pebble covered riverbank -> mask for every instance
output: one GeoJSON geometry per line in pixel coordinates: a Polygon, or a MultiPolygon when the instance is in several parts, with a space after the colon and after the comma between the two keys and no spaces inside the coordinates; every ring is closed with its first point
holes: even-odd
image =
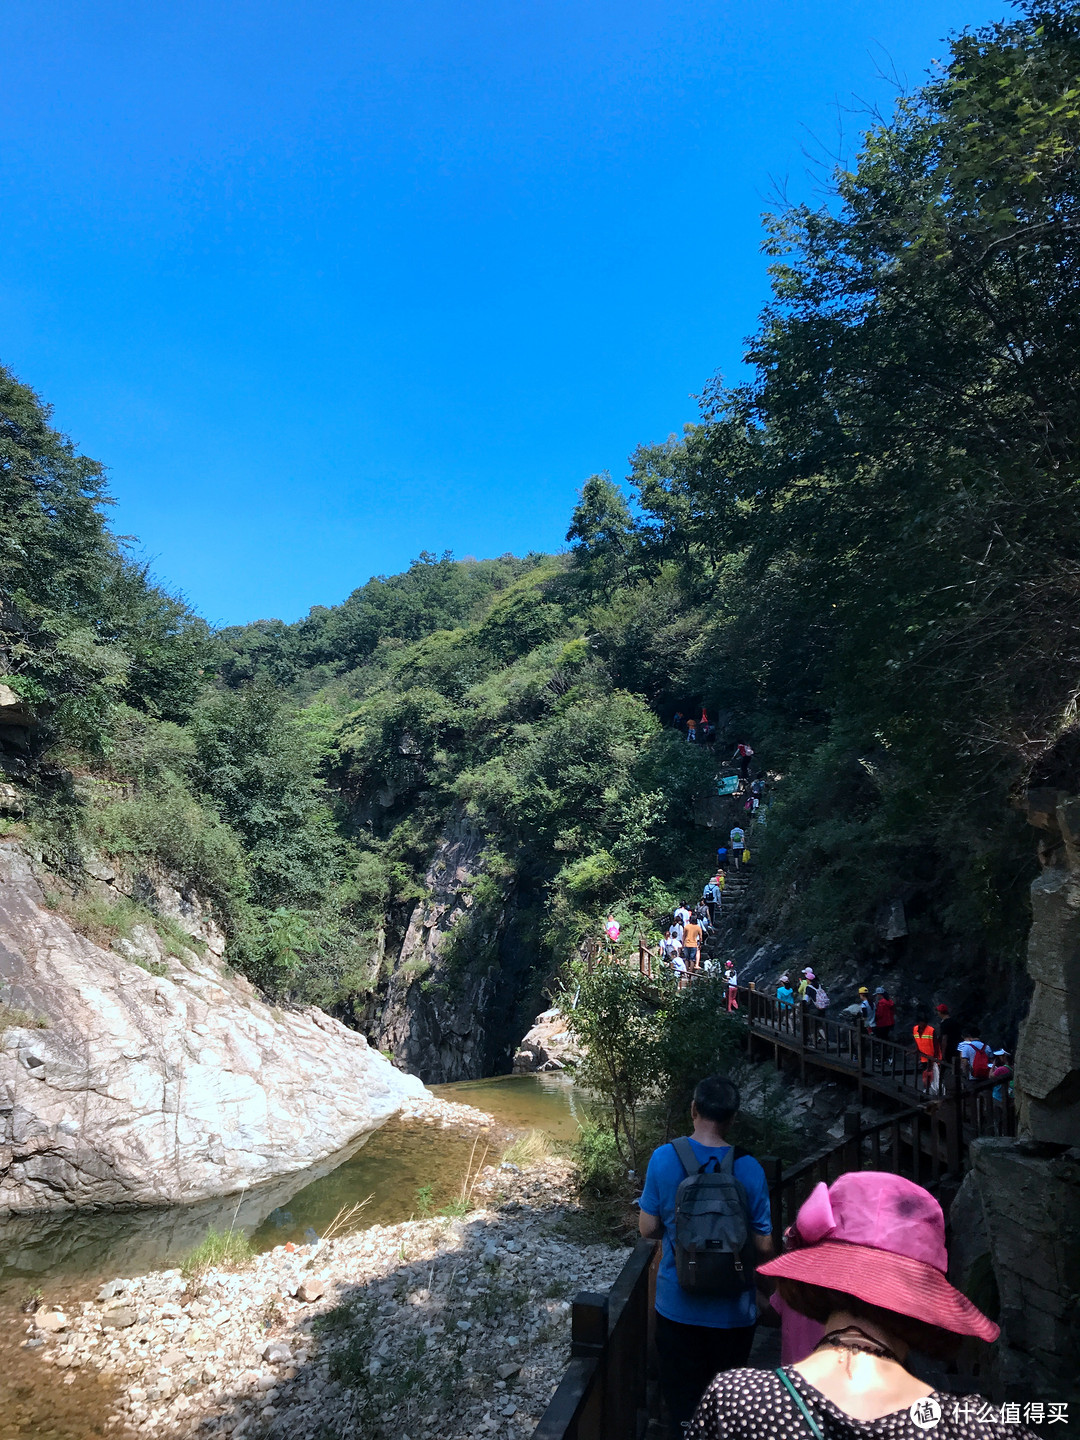
{"type": "MultiPolygon", "coordinates": [[[[414,1219],[297,1247],[278,1246],[239,1270],[211,1269],[195,1279],[173,1269],[141,1277],[118,1277],[66,1311],[44,1310],[25,1318],[26,1344],[65,1382],[84,1367],[119,1381],[119,1402],[109,1422],[112,1435],[227,1436],[264,1440],[412,1440],[490,1435],[519,1440],[529,1435],[564,1371],[568,1356],[570,1298],[578,1289],[605,1289],[614,1280],[628,1252],[595,1242],[573,1202],[571,1166],[551,1156],[523,1169],[496,1163],[484,1166],[465,1216],[414,1219]]],[[[487,1129],[492,1117],[447,1101],[417,1102],[414,1122],[487,1129]]]]}

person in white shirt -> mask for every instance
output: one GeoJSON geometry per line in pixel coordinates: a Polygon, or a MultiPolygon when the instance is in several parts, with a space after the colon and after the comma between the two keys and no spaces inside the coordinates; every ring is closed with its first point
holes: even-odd
{"type": "Polygon", "coordinates": [[[970,1027],[957,1048],[957,1053],[961,1058],[964,1076],[969,1079],[986,1079],[992,1063],[992,1048],[980,1038],[976,1030],[970,1027]]]}
{"type": "Polygon", "coordinates": [[[724,977],[727,984],[727,1010],[730,1012],[739,1008],[737,996],[738,977],[733,963],[730,959],[725,962],[724,977]]]}

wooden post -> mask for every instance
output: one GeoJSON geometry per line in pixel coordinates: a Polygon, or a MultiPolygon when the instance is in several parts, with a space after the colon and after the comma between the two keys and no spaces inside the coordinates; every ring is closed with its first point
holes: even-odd
{"type": "Polygon", "coordinates": [[[844,1112],[843,1119],[843,1124],[845,1139],[845,1162],[849,1170],[861,1170],[861,1134],[862,1126],[860,1109],[856,1107],[847,1107],[844,1112]]]}
{"type": "Polygon", "coordinates": [[[769,1195],[773,1242],[778,1254],[781,1249],[781,1242],[783,1227],[783,1169],[781,1160],[777,1157],[760,1157],[759,1163],[764,1171],[769,1189],[769,1195]]]}
{"type": "Polygon", "coordinates": [[[807,1008],[800,999],[798,1003],[800,1015],[799,1022],[800,1054],[800,1081],[805,1084],[806,1078],[807,1008]]]}
{"type": "Polygon", "coordinates": [[[945,1134],[946,1168],[955,1175],[961,1174],[963,1157],[963,1103],[961,1061],[959,1055],[954,1055],[949,1081],[949,1095],[943,1106],[944,1112],[945,1134]]]}
{"type": "Polygon", "coordinates": [[[572,1301],[571,1326],[571,1357],[600,1356],[606,1344],[608,1332],[608,1297],[607,1293],[579,1292],[572,1301]]]}
{"type": "Polygon", "coordinates": [[[863,1078],[865,1063],[865,1046],[866,1042],[865,1027],[863,1018],[860,1014],[858,1021],[857,1052],[857,1069],[858,1075],[857,1092],[860,1109],[864,1102],[864,1091],[863,1078]]]}

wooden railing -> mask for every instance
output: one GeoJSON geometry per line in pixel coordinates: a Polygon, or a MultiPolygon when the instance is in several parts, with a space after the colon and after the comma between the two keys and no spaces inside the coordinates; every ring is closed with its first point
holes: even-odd
{"type": "Polygon", "coordinates": [[[573,1300],[571,1322],[571,1357],[568,1369],[533,1433],[533,1440],[639,1440],[647,1426],[646,1377],[652,1303],[650,1278],[659,1247],[654,1240],[640,1240],[607,1294],[582,1292],[573,1300]]]}
{"type": "MultiPolygon", "coordinates": [[[[769,1185],[773,1237],[779,1250],[783,1233],[814,1186],[821,1181],[829,1184],[848,1170],[892,1170],[932,1190],[946,1177],[958,1182],[967,1163],[967,1146],[980,1135],[1015,1135],[1015,1109],[1004,1086],[1001,1100],[994,1100],[995,1081],[962,1084],[958,1061],[950,1070],[945,1094],[935,1101],[911,1107],[874,1124],[864,1125],[857,1107],[844,1112],[845,1138],[831,1149],[786,1170],[778,1159],[766,1157],[761,1160],[769,1185]]],[[[640,1240],[607,1295],[582,1292],[573,1301],[571,1363],[535,1431],[533,1440],[641,1440],[646,1428],[646,1381],[651,1312],[651,1276],[659,1257],[657,1242],[640,1240]]]]}
{"type": "Polygon", "coordinates": [[[797,1054],[804,1075],[807,1062],[825,1064],[829,1069],[851,1072],[858,1081],[870,1081],[877,1088],[893,1089],[917,1097],[926,1093],[926,1067],[920,1054],[913,1046],[877,1038],[863,1025],[828,1018],[827,1012],[802,1003],[784,1005],[773,996],[761,994],[752,985],[739,992],[740,1007],[745,1005],[751,1034],[780,1043],[797,1054]]]}
{"type": "Polygon", "coordinates": [[[816,1183],[831,1184],[841,1173],[865,1169],[893,1171],[933,1191],[945,1178],[958,1182],[967,1166],[970,1142],[985,1135],[1016,1135],[1016,1117],[1013,1099],[1002,1084],[1000,1100],[994,1099],[995,1081],[962,1082],[957,1061],[950,1071],[945,1094],[937,1100],[911,1107],[867,1126],[856,1107],[844,1114],[845,1138],[834,1147],[787,1170],[776,1158],[761,1159],[769,1184],[774,1236],[776,1243],[816,1183]]]}
{"type": "MultiPolygon", "coordinates": [[[[931,1081],[924,1059],[912,1045],[878,1038],[862,1024],[830,1019],[827,1012],[799,1002],[785,1005],[774,996],[762,994],[752,984],[736,987],[740,1015],[749,1025],[751,1055],[755,1038],[781,1047],[796,1056],[803,1079],[808,1064],[816,1064],[855,1079],[862,1101],[864,1087],[887,1093],[891,1091],[912,1101],[932,1098],[931,1081]]],[[[648,945],[643,934],[638,942],[638,967],[641,974],[649,977],[667,966],[659,952],[648,945]]],[[[705,978],[720,983],[722,976],[700,970],[683,977],[684,985],[705,978]]],[[[947,1071],[940,1083],[947,1088],[949,1080],[947,1071]]]]}

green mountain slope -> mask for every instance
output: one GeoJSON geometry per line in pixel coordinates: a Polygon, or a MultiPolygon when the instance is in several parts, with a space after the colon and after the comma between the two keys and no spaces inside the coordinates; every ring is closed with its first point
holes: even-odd
{"type": "Polygon", "coordinates": [[[771,776],[769,822],[755,837],[755,897],[747,937],[800,946],[827,975],[889,962],[927,992],[948,978],[979,1007],[1022,1003],[1015,964],[1026,928],[1031,846],[1010,800],[1053,754],[1058,784],[1080,787],[1070,745],[1080,670],[1077,381],[1080,337],[1080,25],[1077,5],[1030,5],[1013,22],[957,37],[947,67],[866,134],[860,156],[821,209],[795,208],[767,221],[775,294],[748,349],[754,380],[735,390],[711,383],[697,425],[633,455],[629,498],[604,475],[588,480],[570,524],[568,554],[474,561],[422,555],[404,575],[378,578],[293,626],[269,620],[211,635],[189,608],[129,561],[106,527],[101,470],[50,428],[47,411],[5,371],[0,378],[0,519],[5,772],[22,794],[9,817],[78,893],[87,852],[119,856],[131,874],[161,866],[213,900],[229,932],[232,959],[274,998],[330,1004],[433,1075],[500,1067],[548,979],[612,908],[632,935],[701,885],[714,848],[716,756],[746,738],[771,776]],[[718,749],[688,744],[669,722],[704,705],[718,726],[718,749]],[[886,955],[879,917],[902,901],[910,935],[886,955]]]}

